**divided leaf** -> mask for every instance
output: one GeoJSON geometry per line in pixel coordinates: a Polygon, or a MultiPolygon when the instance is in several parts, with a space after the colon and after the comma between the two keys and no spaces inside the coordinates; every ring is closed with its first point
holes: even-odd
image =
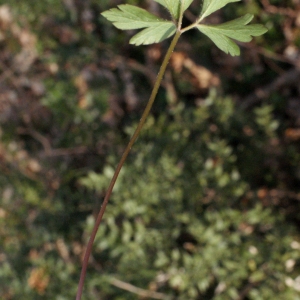
{"type": "Polygon", "coordinates": [[[200,31],[209,37],[216,45],[220,49],[226,53],[228,53],[233,56],[240,55],[240,50],[238,46],[232,39],[243,42],[247,42],[251,41],[253,36],[259,36],[268,31],[263,25],[258,24],[246,25],[253,19],[253,15],[247,13],[246,15],[237,19],[218,25],[204,25],[200,24],[196,26],[200,31]]]}
{"type": "Polygon", "coordinates": [[[142,28],[149,27],[154,24],[161,22],[165,22],[167,21],[156,16],[141,8],[131,5],[125,4],[123,5],[119,5],[118,8],[113,8],[102,13],[103,16],[108,20],[112,22],[114,26],[120,29],[125,30],[138,29],[142,28]]]}
{"type": "Polygon", "coordinates": [[[242,0],[204,0],[203,3],[202,9],[200,14],[201,18],[201,20],[203,19],[214,12],[220,9],[229,3],[234,2],[238,2],[242,0]]]}
{"type": "Polygon", "coordinates": [[[135,6],[126,4],[124,5],[119,5],[118,8],[114,8],[104,12],[102,14],[106,19],[112,22],[114,26],[120,29],[125,30],[139,29],[143,28],[147,28],[131,38],[130,43],[135,45],[148,44],[160,42],[166,39],[174,34],[176,30],[176,26],[173,22],[162,19],[150,13],[145,10],[135,6]]]}
{"type": "MultiPolygon", "coordinates": [[[[166,20],[152,14],[141,8],[131,5],[120,5],[116,8],[111,9],[102,13],[104,17],[113,23],[118,29],[129,30],[145,28],[131,38],[130,43],[137,45],[144,45],[161,42],[173,35],[176,31],[176,21],[180,16],[181,10],[184,12],[194,0],[153,0],[166,8],[171,14],[174,22],[166,20]]],[[[201,20],[231,2],[238,2],[242,0],[203,0],[203,4],[199,20],[193,26],[189,26],[187,30],[196,27],[200,31],[211,39],[221,50],[234,56],[240,54],[240,50],[238,46],[232,39],[243,42],[250,42],[253,36],[258,36],[263,34],[268,30],[262,25],[257,24],[247,25],[253,19],[253,15],[249,14],[234,20],[218,25],[208,25],[200,24],[201,20]]]]}
{"type": "Polygon", "coordinates": [[[168,38],[174,34],[176,30],[176,29],[175,25],[171,22],[162,22],[147,28],[143,30],[131,38],[130,43],[136,45],[146,45],[160,42],[168,38]]]}
{"type": "Polygon", "coordinates": [[[168,9],[174,19],[177,20],[179,19],[181,3],[183,3],[183,12],[188,8],[193,1],[194,0],[155,0],[155,1],[163,6],[168,9]]]}
{"type": "Polygon", "coordinates": [[[169,11],[173,18],[177,20],[180,12],[180,0],[154,0],[158,3],[165,7],[169,11]]]}
{"type": "Polygon", "coordinates": [[[187,10],[188,8],[194,0],[180,0],[183,1],[183,11],[187,10]]]}

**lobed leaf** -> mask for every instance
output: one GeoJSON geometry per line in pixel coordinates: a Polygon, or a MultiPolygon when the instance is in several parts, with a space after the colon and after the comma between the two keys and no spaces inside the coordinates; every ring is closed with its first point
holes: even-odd
{"type": "Polygon", "coordinates": [[[191,4],[194,0],[182,0],[180,1],[184,1],[183,6],[183,11],[185,11],[191,4]]]}
{"type": "Polygon", "coordinates": [[[190,5],[193,1],[194,0],[155,0],[155,1],[163,6],[168,9],[172,16],[175,20],[178,20],[179,18],[181,3],[183,3],[183,11],[185,11],[190,5]]]}
{"type": "Polygon", "coordinates": [[[173,22],[162,19],[150,13],[145,10],[135,6],[129,5],[119,5],[118,8],[114,8],[104,12],[102,14],[105,18],[112,22],[114,26],[120,29],[127,30],[146,28],[131,38],[130,43],[132,44],[139,45],[144,44],[148,44],[160,42],[166,39],[174,34],[176,30],[176,26],[173,22]]]}
{"type": "Polygon", "coordinates": [[[171,22],[166,22],[162,23],[162,22],[150,27],[140,32],[131,38],[130,43],[130,44],[141,45],[146,45],[160,42],[168,38],[174,34],[176,30],[176,26],[171,22]]]}
{"type": "Polygon", "coordinates": [[[103,16],[108,20],[112,22],[114,26],[120,29],[125,30],[138,29],[152,26],[153,24],[156,25],[158,24],[156,23],[169,22],[156,16],[141,8],[131,5],[126,4],[124,5],[119,5],[118,8],[113,8],[109,10],[102,13],[103,16]]]}
{"type": "Polygon", "coordinates": [[[268,30],[262,25],[258,24],[250,25],[246,25],[253,19],[253,15],[247,13],[246,15],[237,19],[218,25],[203,25],[201,24],[197,25],[197,28],[214,42],[218,48],[225,52],[230,54],[233,56],[240,55],[240,50],[236,43],[230,39],[234,39],[243,42],[247,42],[251,41],[253,36],[258,36],[264,34],[268,30]]]}
{"type": "Polygon", "coordinates": [[[201,18],[201,20],[203,19],[214,12],[220,9],[229,3],[234,2],[238,2],[242,0],[204,0],[203,3],[202,9],[200,14],[201,18]]]}

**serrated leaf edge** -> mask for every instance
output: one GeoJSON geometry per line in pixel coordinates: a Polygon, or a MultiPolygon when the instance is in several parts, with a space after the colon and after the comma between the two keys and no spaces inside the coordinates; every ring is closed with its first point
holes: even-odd
{"type": "Polygon", "coordinates": [[[252,40],[253,36],[258,36],[263,34],[268,30],[264,26],[260,24],[256,24],[248,25],[254,17],[252,14],[247,14],[241,17],[225,23],[216,25],[209,25],[197,24],[197,29],[210,38],[218,48],[227,53],[231,54],[233,56],[240,55],[240,50],[237,44],[233,40],[248,42],[252,40]],[[237,34],[240,31],[248,31],[244,33],[242,37],[237,34]],[[227,44],[228,47],[223,47],[224,43],[220,43],[220,40],[225,40],[225,45],[227,44]],[[236,35],[231,33],[236,30],[236,35]],[[260,31],[257,32],[253,31],[256,29],[260,31]],[[230,26],[233,26],[234,28],[230,28],[230,26]],[[228,30],[228,32],[226,35],[226,30],[228,30]],[[239,25],[240,29],[237,29],[239,25]],[[226,29],[226,27],[227,27],[231,29],[226,29]],[[210,31],[214,33],[212,35],[210,31]]]}

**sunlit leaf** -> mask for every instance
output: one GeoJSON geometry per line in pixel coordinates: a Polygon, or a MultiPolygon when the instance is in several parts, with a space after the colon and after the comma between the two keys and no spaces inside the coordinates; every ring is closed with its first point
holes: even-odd
{"type": "Polygon", "coordinates": [[[183,10],[185,11],[191,4],[194,0],[184,0],[184,5],[183,3],[184,7],[183,10]]]}
{"type": "Polygon", "coordinates": [[[130,44],[140,45],[142,44],[146,45],[147,44],[157,43],[162,41],[173,35],[175,33],[176,29],[175,25],[171,22],[162,22],[147,28],[143,30],[131,38],[133,39],[130,40],[130,44]]]}
{"type": "Polygon", "coordinates": [[[162,19],[150,13],[145,10],[135,6],[129,5],[119,5],[118,8],[114,8],[109,10],[102,13],[103,16],[114,24],[117,28],[125,30],[147,28],[135,35],[129,42],[136,45],[157,43],[162,41],[166,39],[174,34],[176,30],[176,26],[173,22],[162,19]]]}
{"type": "Polygon", "coordinates": [[[124,4],[126,5],[119,5],[118,8],[113,8],[109,10],[102,13],[103,16],[108,20],[112,22],[114,26],[120,29],[125,30],[138,29],[152,26],[153,25],[157,26],[157,23],[169,22],[156,16],[152,14],[141,8],[131,5],[124,4]]]}
{"type": "Polygon", "coordinates": [[[236,43],[230,39],[232,39],[243,42],[247,42],[251,41],[253,36],[259,36],[265,33],[267,30],[264,26],[259,24],[246,25],[253,19],[253,15],[247,13],[246,15],[237,19],[218,25],[197,25],[197,28],[203,33],[209,37],[216,45],[219,48],[226,53],[228,53],[235,56],[240,54],[240,50],[236,43]]]}
{"type": "Polygon", "coordinates": [[[177,20],[179,17],[180,11],[180,6],[182,1],[183,3],[183,11],[185,11],[190,5],[193,1],[194,0],[155,0],[155,1],[163,6],[168,9],[168,10],[171,14],[173,18],[177,20]]]}
{"type": "Polygon", "coordinates": [[[204,0],[203,3],[201,13],[200,12],[201,19],[203,19],[214,12],[220,9],[229,3],[234,2],[238,2],[241,0],[204,0]]]}

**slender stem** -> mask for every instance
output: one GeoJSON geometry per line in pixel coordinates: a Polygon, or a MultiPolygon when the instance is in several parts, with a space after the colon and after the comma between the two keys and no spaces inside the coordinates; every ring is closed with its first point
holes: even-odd
{"type": "Polygon", "coordinates": [[[196,21],[196,22],[182,29],[181,28],[181,33],[183,33],[194,28],[198,25],[198,21],[196,21]]]}
{"type": "Polygon", "coordinates": [[[199,18],[193,23],[186,27],[182,29],[181,28],[181,33],[183,33],[194,28],[201,23],[201,22],[203,18],[201,17],[199,18]]]}
{"type": "Polygon", "coordinates": [[[84,256],[82,268],[77,293],[76,300],[80,300],[82,295],[84,282],[86,274],[89,259],[94,241],[96,235],[111,194],[116,181],[123,165],[134,143],[139,135],[142,128],[150,111],[155,99],[162,80],[167,66],[173,51],[176,45],[181,34],[181,33],[178,29],[172,41],[161,66],[156,80],[150,97],[148,102],[137,127],[126,148],[123,154],[112,178],[105,197],[102,205],[98,215],[93,229],[87,245],[86,251],[84,256]]]}
{"type": "Polygon", "coordinates": [[[185,0],[182,0],[180,3],[180,11],[178,25],[177,29],[180,30],[181,30],[183,17],[184,8],[185,0]]]}

